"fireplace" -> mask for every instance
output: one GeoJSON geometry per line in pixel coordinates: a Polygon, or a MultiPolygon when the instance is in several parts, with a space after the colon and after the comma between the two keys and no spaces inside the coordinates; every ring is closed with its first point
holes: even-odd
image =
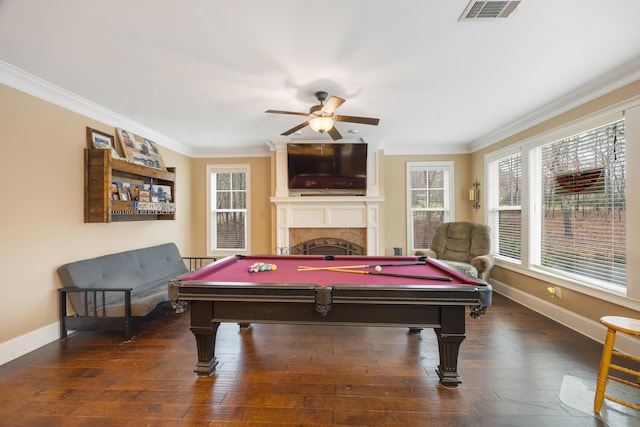
{"type": "MultiPolygon", "coordinates": [[[[270,140],[270,149],[275,152],[276,186],[275,196],[270,198],[276,209],[276,253],[291,253],[296,246],[317,239],[325,238],[340,239],[362,247],[363,253],[369,255],[384,255],[384,244],[381,234],[383,197],[379,195],[376,152],[369,153],[367,171],[367,193],[363,196],[322,194],[306,195],[289,193],[287,181],[287,160],[286,143],[292,139],[284,138],[278,141],[270,140]],[[314,235],[298,240],[291,238],[302,229],[322,229],[314,235]],[[339,230],[361,234],[361,238],[346,237],[338,234],[339,230]]],[[[306,249],[321,250],[309,243],[306,249]]]]}

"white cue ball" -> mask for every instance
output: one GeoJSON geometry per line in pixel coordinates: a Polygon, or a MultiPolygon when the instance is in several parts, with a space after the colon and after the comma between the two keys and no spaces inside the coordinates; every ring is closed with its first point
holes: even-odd
{"type": "Polygon", "coordinates": [[[382,271],[382,267],[379,265],[378,265],[375,267],[375,271],[378,272],[382,271]]]}

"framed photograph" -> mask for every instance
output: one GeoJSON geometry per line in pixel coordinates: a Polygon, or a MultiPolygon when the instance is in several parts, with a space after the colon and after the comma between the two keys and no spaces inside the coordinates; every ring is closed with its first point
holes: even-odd
{"type": "Polygon", "coordinates": [[[167,185],[161,185],[153,184],[153,186],[148,184],[144,184],[144,190],[151,190],[151,201],[155,203],[172,203],[171,187],[167,185]]]}
{"type": "MultiPolygon", "coordinates": [[[[130,201],[131,199],[130,188],[130,184],[128,183],[123,182],[115,181],[116,187],[117,185],[119,195],[119,199],[123,201],[130,201]]],[[[112,191],[113,193],[113,189],[112,187],[112,191]]]]}
{"type": "Polygon", "coordinates": [[[140,199],[140,195],[141,191],[144,191],[144,187],[143,184],[129,184],[130,188],[130,200],[133,201],[141,201],[140,199]]]}
{"type": "Polygon", "coordinates": [[[171,187],[166,185],[154,185],[153,188],[153,193],[155,197],[157,197],[159,202],[162,202],[171,203],[172,201],[171,187]]]}
{"type": "Polygon", "coordinates": [[[112,181],[110,189],[111,199],[114,200],[120,200],[120,190],[117,183],[112,181]]]}
{"type": "Polygon", "coordinates": [[[135,150],[136,148],[135,142],[135,138],[133,133],[120,128],[116,128],[116,132],[125,156],[127,156],[127,150],[135,150]]]}
{"type": "Polygon", "coordinates": [[[142,202],[151,202],[151,192],[148,190],[140,190],[139,193],[139,201],[142,202]]]}
{"type": "Polygon", "coordinates": [[[106,149],[111,150],[112,157],[120,159],[120,156],[116,149],[115,143],[114,136],[97,130],[89,127],[86,128],[87,136],[87,142],[88,148],[101,149],[106,149]]]}
{"type": "Polygon", "coordinates": [[[117,128],[118,139],[123,152],[126,158],[136,163],[149,167],[160,169],[166,169],[158,148],[156,144],[152,142],[135,135],[134,133],[123,129],[117,128]]]}
{"type": "Polygon", "coordinates": [[[162,169],[160,162],[155,158],[151,156],[135,152],[131,154],[130,159],[139,164],[158,169],[162,169]]]}
{"type": "Polygon", "coordinates": [[[171,195],[171,189],[172,188],[167,185],[156,185],[153,187],[153,191],[159,202],[171,203],[172,200],[171,195]]]}
{"type": "Polygon", "coordinates": [[[166,167],[162,158],[158,145],[154,142],[144,138],[144,142],[147,147],[148,151],[148,155],[155,159],[159,164],[161,169],[166,169],[166,167]]]}

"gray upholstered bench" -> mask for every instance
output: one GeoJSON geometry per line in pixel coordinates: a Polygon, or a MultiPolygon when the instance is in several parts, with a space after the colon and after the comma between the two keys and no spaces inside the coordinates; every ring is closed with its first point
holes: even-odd
{"type": "Polygon", "coordinates": [[[63,287],[59,289],[60,321],[61,338],[66,338],[68,330],[80,329],[125,330],[125,340],[130,340],[133,335],[133,317],[142,317],[148,314],[161,303],[168,300],[168,282],[173,278],[189,271],[185,263],[185,259],[191,265],[195,262],[214,258],[183,258],[174,242],[155,246],[127,251],[69,263],[57,268],[63,287]],[[67,296],[75,312],[72,316],[67,313],[67,296]]]}

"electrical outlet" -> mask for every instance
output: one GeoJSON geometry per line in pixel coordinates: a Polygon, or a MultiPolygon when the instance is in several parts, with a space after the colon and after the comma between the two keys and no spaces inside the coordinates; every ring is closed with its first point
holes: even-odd
{"type": "Polygon", "coordinates": [[[548,287],[547,290],[550,296],[550,297],[554,298],[558,298],[558,299],[562,298],[561,288],[557,287],[548,287]]]}

